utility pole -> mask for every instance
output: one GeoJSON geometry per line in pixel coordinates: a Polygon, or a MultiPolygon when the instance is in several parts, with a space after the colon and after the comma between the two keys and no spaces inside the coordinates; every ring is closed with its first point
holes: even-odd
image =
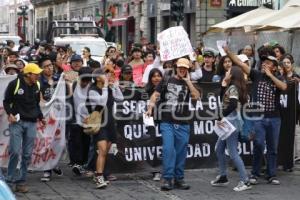
{"type": "Polygon", "coordinates": [[[106,13],[106,8],[107,0],[102,0],[103,2],[103,26],[105,33],[104,37],[105,37],[107,33],[106,34],[107,31],[107,27],[106,29],[107,24],[106,13]]]}

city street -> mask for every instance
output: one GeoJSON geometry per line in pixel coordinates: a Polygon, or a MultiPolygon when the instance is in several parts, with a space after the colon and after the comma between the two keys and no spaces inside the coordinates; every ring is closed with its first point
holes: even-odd
{"type": "Polygon", "coordinates": [[[109,199],[118,199],[127,200],[131,199],[144,200],[152,199],[159,200],[167,199],[178,200],[203,200],[237,200],[241,199],[258,200],[283,200],[281,199],[295,200],[299,199],[300,192],[299,188],[300,180],[300,165],[298,165],[295,171],[291,173],[279,171],[279,178],[282,184],[278,186],[270,185],[261,179],[259,185],[254,186],[252,190],[241,192],[235,192],[231,189],[237,184],[237,173],[231,171],[229,176],[230,184],[226,187],[211,187],[209,183],[216,176],[216,169],[194,170],[190,170],[186,171],[186,181],[191,185],[191,189],[186,191],[174,190],[170,192],[164,192],[160,191],[160,183],[152,181],[150,174],[116,174],[119,179],[111,183],[107,189],[103,190],[96,190],[91,178],[73,176],[70,168],[66,167],[66,164],[62,164],[65,174],[61,177],[54,176],[52,181],[47,183],[43,183],[39,181],[40,177],[42,173],[37,173],[29,174],[29,184],[30,192],[26,194],[17,194],[17,200],[24,200],[84,200],[109,199]]]}

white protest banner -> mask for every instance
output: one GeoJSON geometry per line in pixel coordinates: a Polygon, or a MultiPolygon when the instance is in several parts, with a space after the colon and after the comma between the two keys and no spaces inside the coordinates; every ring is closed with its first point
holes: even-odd
{"type": "Polygon", "coordinates": [[[193,49],[189,39],[188,35],[182,26],[175,26],[177,27],[172,27],[165,30],[158,34],[157,36],[160,46],[160,56],[162,61],[165,61],[174,59],[189,55],[193,53],[193,49]]]}
{"type": "MultiPolygon", "coordinates": [[[[47,126],[44,128],[39,124],[37,124],[37,136],[35,140],[35,144],[32,156],[32,159],[30,168],[34,170],[46,170],[51,169],[56,166],[64,150],[65,146],[65,92],[66,90],[64,81],[62,77],[58,83],[56,89],[52,98],[49,102],[41,107],[42,111],[47,122],[47,126]]],[[[4,94],[6,88],[9,82],[16,78],[15,76],[0,76],[0,166],[5,167],[7,166],[9,157],[8,153],[9,135],[7,116],[3,108],[3,104],[4,94]]]]}

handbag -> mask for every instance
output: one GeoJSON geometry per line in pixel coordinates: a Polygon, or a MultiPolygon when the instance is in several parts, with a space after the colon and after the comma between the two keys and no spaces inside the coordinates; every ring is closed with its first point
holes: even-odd
{"type": "Polygon", "coordinates": [[[100,111],[93,111],[85,120],[83,124],[83,132],[88,135],[94,135],[98,133],[99,133],[101,126],[102,117],[103,109],[100,111]]]}

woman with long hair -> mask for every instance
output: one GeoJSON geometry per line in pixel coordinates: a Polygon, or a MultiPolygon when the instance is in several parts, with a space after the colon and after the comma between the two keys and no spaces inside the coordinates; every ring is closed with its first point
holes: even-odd
{"type": "Polygon", "coordinates": [[[96,146],[98,154],[96,164],[96,171],[94,179],[97,188],[104,188],[108,185],[104,178],[103,174],[107,155],[112,143],[116,143],[116,131],[113,114],[113,107],[115,101],[122,101],[124,98],[117,81],[115,81],[114,73],[113,69],[104,67],[104,69],[96,69],[93,73],[94,82],[91,86],[88,93],[88,103],[90,107],[89,113],[96,110],[99,111],[103,110],[101,126],[99,133],[93,135],[93,140],[96,146]]]}
{"type": "MultiPolygon", "coordinates": [[[[297,148],[297,140],[295,143],[295,134],[281,134],[286,132],[288,128],[291,132],[295,132],[295,126],[290,126],[292,127],[285,127],[285,131],[281,131],[281,132],[279,140],[280,146],[284,146],[286,151],[284,152],[286,153],[280,152],[279,153],[279,154],[283,154],[282,159],[283,171],[287,172],[291,172],[293,171],[294,163],[294,145],[296,150],[297,148]]],[[[298,89],[298,84],[300,81],[300,76],[295,72],[293,55],[287,54],[283,56],[282,63],[283,73],[283,77],[287,82],[289,86],[290,91],[291,90],[296,88],[296,95],[294,96],[298,97],[299,90],[298,89]]],[[[299,122],[300,116],[300,106],[298,101],[296,98],[295,102],[296,106],[296,116],[295,123],[299,122]]],[[[290,121],[294,119],[283,117],[282,118],[281,117],[282,123],[289,123],[286,121],[290,121]]],[[[282,112],[286,112],[286,110],[282,110],[282,112]]]]}
{"type": "MultiPolygon", "coordinates": [[[[222,117],[225,117],[236,129],[228,138],[224,139],[219,137],[215,147],[215,149],[217,156],[219,168],[219,174],[215,180],[211,181],[211,186],[226,186],[229,182],[227,178],[226,165],[226,160],[225,149],[227,148],[229,155],[236,167],[239,173],[240,181],[237,186],[232,189],[235,191],[241,191],[246,190],[251,188],[246,170],[243,161],[239,155],[237,145],[238,147],[238,140],[239,130],[241,129],[240,122],[240,113],[241,106],[247,102],[247,87],[242,70],[236,67],[232,67],[230,71],[227,72],[225,77],[222,82],[222,87],[225,91],[223,97],[223,102],[222,117]]],[[[218,120],[217,125],[220,127],[224,126],[224,123],[218,120]]]]}
{"type": "Polygon", "coordinates": [[[233,64],[232,60],[227,56],[223,56],[219,61],[217,68],[217,70],[216,74],[220,76],[222,80],[225,76],[226,72],[230,70],[233,64]]]}
{"type": "MultiPolygon", "coordinates": [[[[145,87],[145,90],[148,95],[149,99],[153,93],[155,90],[155,89],[161,81],[163,77],[163,75],[161,71],[159,69],[155,68],[151,70],[149,74],[149,80],[145,87]]],[[[154,169],[158,166],[156,162],[152,164],[153,168],[153,172],[152,170],[153,176],[153,180],[156,181],[160,181],[161,175],[160,171],[156,169],[154,169]]],[[[155,136],[154,139],[154,143],[158,145],[159,141],[159,137],[158,139],[155,135],[155,128],[149,127],[148,130],[149,131],[154,133],[153,135],[155,136]],[[150,131],[149,129],[150,128],[150,131]]],[[[157,114],[154,118],[156,124],[158,123],[157,116],[157,114]]],[[[159,101],[155,104],[158,105],[159,105],[160,102],[159,101]]]]}

